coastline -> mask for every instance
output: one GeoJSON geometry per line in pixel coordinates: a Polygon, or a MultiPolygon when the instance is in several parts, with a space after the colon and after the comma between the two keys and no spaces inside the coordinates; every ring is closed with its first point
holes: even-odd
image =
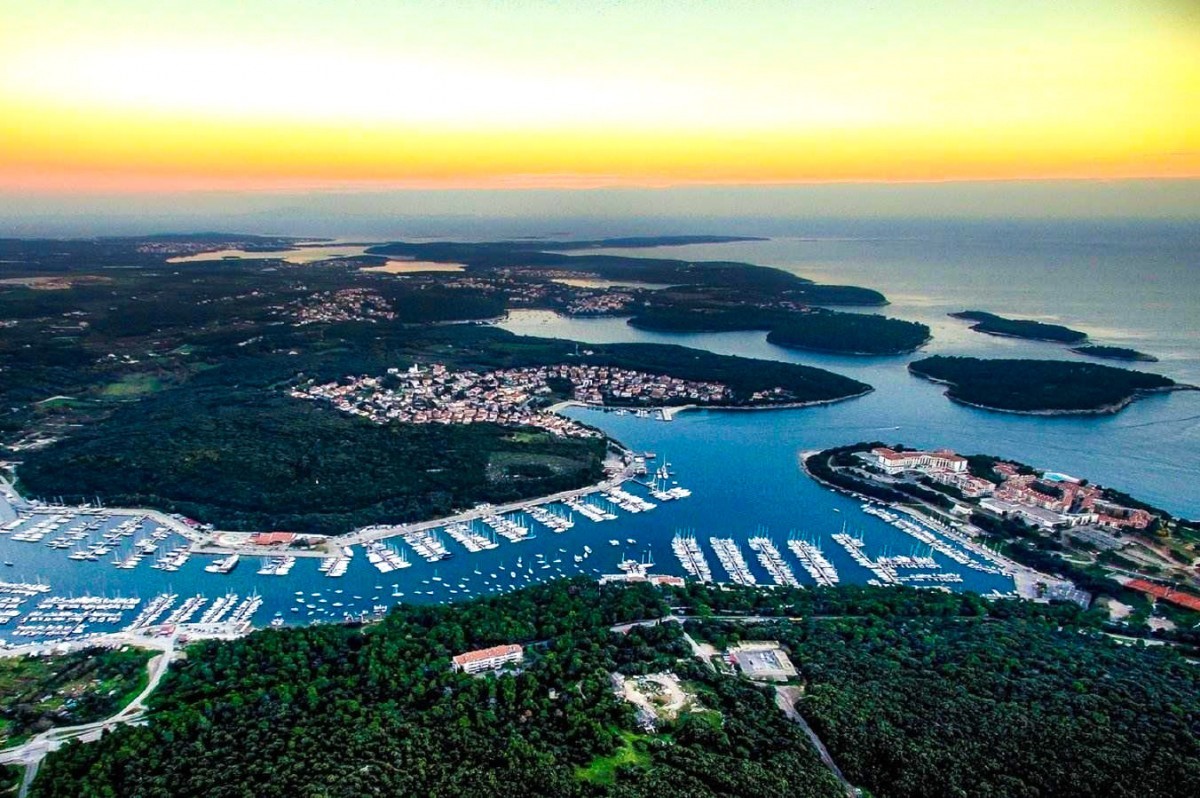
{"type": "Polygon", "coordinates": [[[1069,341],[1059,339],[1030,336],[980,329],[978,325],[972,325],[968,329],[983,334],[997,337],[1028,341],[1048,343],[1071,346],[1080,346],[1089,344],[1089,340],[1086,336],[1082,339],[1078,339],[1069,341]]]}
{"type": "Polygon", "coordinates": [[[761,411],[799,409],[842,402],[868,395],[876,389],[869,385],[865,390],[846,396],[798,402],[746,405],[708,405],[688,404],[676,406],[664,405],[645,406],[627,405],[599,405],[573,400],[564,400],[547,408],[548,412],[558,413],[568,407],[577,407],[604,412],[635,411],[661,412],[670,420],[677,414],[691,410],[736,411],[761,411]]]}
{"type": "Polygon", "coordinates": [[[912,348],[887,352],[868,352],[840,350],[816,347],[790,343],[783,343],[771,340],[769,332],[766,339],[768,344],[791,350],[813,352],[821,354],[838,355],[860,357],[893,357],[913,354],[919,351],[929,344],[933,339],[932,335],[927,336],[924,340],[912,348]]]}
{"type": "Polygon", "coordinates": [[[969,401],[953,395],[952,391],[957,383],[933,377],[912,369],[910,364],[909,373],[935,384],[948,386],[948,390],[943,392],[943,396],[957,404],[986,411],[1016,415],[1049,417],[1064,416],[1094,416],[1113,415],[1127,407],[1135,401],[1156,395],[1182,391],[1200,391],[1200,387],[1187,384],[1178,384],[1156,388],[1136,390],[1129,396],[1119,401],[1093,408],[1065,409],[1010,409],[969,401]]]}

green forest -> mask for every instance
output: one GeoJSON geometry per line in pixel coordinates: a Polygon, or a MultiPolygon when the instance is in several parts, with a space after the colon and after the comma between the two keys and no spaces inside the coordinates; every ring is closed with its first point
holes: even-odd
{"type": "Polygon", "coordinates": [[[1174,381],[1164,376],[1096,364],[1057,360],[994,359],[935,356],[910,363],[908,367],[913,374],[951,385],[945,393],[951,399],[991,409],[1015,412],[1111,412],[1145,392],[1166,390],[1178,387],[1174,381]]]}
{"type": "Polygon", "coordinates": [[[407,522],[449,514],[485,501],[506,502],[590,484],[601,479],[605,444],[602,440],[561,439],[539,431],[523,434],[493,425],[382,425],[280,395],[252,395],[242,401],[221,390],[178,390],[151,397],[51,447],[30,454],[18,472],[24,487],[38,495],[76,499],[98,495],[111,505],[153,507],[182,514],[228,529],[273,529],[338,535],[358,526],[386,522],[407,522]]]}
{"type": "Polygon", "coordinates": [[[918,796],[1176,796],[1200,791],[1200,673],[1169,647],[1150,649],[1117,645],[1099,631],[1097,616],[1072,605],[1041,605],[899,588],[721,589],[696,585],[663,591],[646,585],[602,586],[581,577],[451,606],[400,605],[378,624],[261,631],[237,641],[195,643],[152,698],[149,725],[122,728],[91,744],[72,743],[46,760],[31,791],[37,798],[416,795],[479,796],[515,793],[538,796],[835,796],[844,794],[801,730],[778,709],[773,688],[746,681],[716,659],[711,667],[695,656],[683,633],[721,648],[741,639],[777,639],[786,646],[797,669],[798,708],[852,784],[879,798],[918,796]],[[673,671],[702,704],[648,730],[637,723],[634,707],[614,695],[610,674],[673,671]],[[527,647],[522,666],[479,678],[450,672],[448,657],[464,650],[514,641],[527,647]],[[610,631],[611,625],[664,617],[673,609],[694,619],[610,631]],[[780,618],[748,626],[735,622],[743,612],[780,618]]]}
{"type": "Polygon", "coordinates": [[[1130,348],[1102,345],[1085,345],[1073,347],[1071,351],[1088,356],[1097,358],[1122,361],[1151,362],[1158,362],[1157,358],[1152,355],[1130,348]]]}
{"type": "Polygon", "coordinates": [[[1073,344],[1087,341],[1087,334],[1064,326],[1036,321],[1012,319],[977,310],[970,310],[948,314],[952,317],[976,322],[970,329],[988,334],[1034,340],[1073,344]]]}
{"type": "Polygon", "coordinates": [[[910,352],[925,344],[930,338],[929,327],[919,323],[890,318],[875,314],[814,312],[801,314],[792,314],[781,324],[772,328],[767,337],[768,342],[785,347],[829,352],[874,355],[889,355],[910,352]]]}
{"type": "Polygon", "coordinates": [[[487,369],[577,361],[624,367],[685,378],[722,381],[734,389],[736,401],[748,402],[754,391],[783,388],[775,400],[796,403],[847,398],[869,390],[869,386],[823,370],[792,364],[731,357],[672,346],[621,343],[582,350],[569,342],[519,337],[493,328],[470,326],[378,329],[348,324],[326,327],[296,354],[279,353],[271,335],[290,335],[277,327],[252,346],[239,347],[230,334],[216,333],[195,338],[198,349],[209,356],[231,346],[240,352],[236,359],[222,359],[177,385],[165,384],[133,401],[115,402],[108,413],[49,446],[26,453],[18,474],[23,489],[32,495],[73,500],[100,498],[110,505],[157,507],[229,529],[272,529],[337,535],[364,524],[424,520],[487,501],[501,503],[588,485],[601,479],[605,444],[598,440],[561,439],[539,431],[516,431],[494,425],[380,425],[286,396],[287,386],[297,379],[337,380],[351,374],[378,374],[416,362],[442,362],[453,368],[487,369]]]}

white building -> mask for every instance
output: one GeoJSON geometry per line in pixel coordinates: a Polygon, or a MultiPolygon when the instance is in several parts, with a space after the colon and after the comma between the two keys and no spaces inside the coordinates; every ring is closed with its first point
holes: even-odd
{"type": "Polygon", "coordinates": [[[508,644],[462,653],[452,658],[452,666],[454,670],[471,674],[498,668],[509,662],[521,662],[523,658],[523,647],[515,644],[508,644]]]}
{"type": "Polygon", "coordinates": [[[943,449],[930,452],[926,451],[911,451],[897,452],[885,446],[871,450],[877,465],[892,475],[907,470],[933,471],[938,470],[960,473],[967,471],[967,459],[949,450],[943,449]]]}

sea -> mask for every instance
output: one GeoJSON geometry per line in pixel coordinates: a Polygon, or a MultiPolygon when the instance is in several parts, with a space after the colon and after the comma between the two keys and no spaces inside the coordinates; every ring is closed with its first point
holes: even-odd
{"type": "MultiPolygon", "coordinates": [[[[1125,222],[763,221],[706,219],[659,229],[637,228],[637,234],[730,233],[768,236],[767,240],[612,252],[700,260],[734,260],[772,266],[822,282],[858,285],[882,290],[891,303],[885,308],[850,308],[927,323],[934,337],[918,354],[888,357],[852,357],[787,350],[767,343],[763,333],[663,334],[635,330],[622,319],[568,319],[541,311],[515,311],[500,326],[516,334],[571,339],[586,343],[633,342],[671,343],[732,355],[805,364],[844,374],[875,387],[863,398],[804,409],[682,412],[671,420],[573,407],[566,413],[602,429],[634,451],[654,453],[651,469],[669,462],[670,483],[692,491],[686,498],[659,503],[639,484],[628,490],[658,506],[635,514],[594,498],[618,518],[597,523],[573,512],[574,527],[557,533],[524,517],[537,537],[472,554],[442,533],[453,558],[429,564],[397,538],[388,542],[412,561],[411,568],[380,574],[358,547],[344,576],[333,578],[318,572],[318,561],[301,559],[287,576],[258,576],[254,557],[224,576],[203,570],[214,558],[194,556],[174,573],[150,568],[152,556],[133,569],[116,569],[110,556],[93,562],[68,560],[64,551],[0,535],[1,581],[48,583],[50,591],[21,600],[0,635],[14,645],[44,638],[12,635],[47,596],[133,596],[145,603],[162,593],[175,594],[174,608],[190,597],[237,594],[237,605],[257,595],[254,625],[330,622],[371,615],[398,602],[454,602],[564,576],[616,573],[621,560],[653,561],[652,574],[686,574],[670,545],[677,532],[696,536],[718,581],[727,578],[709,539],[733,538],[760,586],[772,582],[747,545],[754,535],[772,538],[802,585],[813,583],[785,545],[791,536],[817,542],[846,584],[872,579],[830,536],[844,530],[863,540],[868,556],[927,554],[929,550],[903,531],[863,511],[858,502],[817,485],[800,469],[800,453],[866,439],[995,455],[1112,486],[1183,517],[1200,517],[1200,392],[1177,392],[1141,399],[1114,415],[1045,417],[1004,414],[957,405],[944,397],[942,387],[908,374],[907,363],[930,354],[1082,360],[1064,346],[984,335],[946,314],[968,308],[1057,323],[1086,331],[1096,343],[1133,347],[1160,360],[1128,365],[1200,386],[1200,230],[1183,223],[1125,222]]],[[[967,568],[935,552],[940,571],[962,574],[952,589],[1008,592],[1011,578],[967,568]]],[[[114,553],[120,558],[154,526],[148,521],[114,553]]],[[[120,622],[88,624],[88,632],[120,628],[138,612],[131,609],[120,622]]],[[[451,237],[483,239],[466,226],[451,237]]]]}

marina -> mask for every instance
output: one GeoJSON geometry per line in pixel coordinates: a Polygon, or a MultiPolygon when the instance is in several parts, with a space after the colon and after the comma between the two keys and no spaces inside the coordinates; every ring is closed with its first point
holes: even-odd
{"type": "Polygon", "coordinates": [[[830,587],[839,583],[840,577],[835,567],[826,557],[818,545],[802,538],[791,536],[787,544],[803,568],[818,585],[830,587]]]}
{"type": "Polygon", "coordinates": [[[709,542],[718,560],[729,576],[731,581],[736,584],[751,586],[757,584],[758,580],[748,567],[737,542],[731,538],[724,538],[710,537],[709,542]]]}
{"type": "Polygon", "coordinates": [[[703,583],[711,583],[713,579],[711,570],[699,542],[694,534],[682,534],[677,532],[672,542],[672,547],[682,566],[689,576],[703,583]]]}
{"type": "MultiPolygon", "coordinates": [[[[682,577],[700,581],[745,584],[803,585],[801,571],[817,585],[838,583],[839,567],[815,545],[808,549],[793,534],[782,547],[763,532],[736,531],[741,524],[721,510],[719,483],[697,494],[679,484],[665,462],[645,476],[540,501],[492,507],[484,505],[452,518],[420,524],[368,527],[338,539],[324,550],[279,552],[196,554],[199,531],[177,517],[169,527],[147,512],[29,505],[0,535],[4,555],[22,563],[13,592],[0,591],[0,636],[51,642],[128,629],[144,635],[191,627],[231,629],[317,622],[337,622],[375,617],[395,602],[445,602],[502,592],[539,581],[576,575],[624,581],[682,577]],[[75,608],[56,618],[26,599],[53,583],[55,595],[126,603],[88,612],[75,608]],[[9,541],[10,534],[35,529],[43,544],[79,535],[71,550],[9,541]],[[72,561],[68,554],[97,545],[108,548],[107,557],[72,561]],[[669,546],[674,556],[664,563],[652,564],[651,550],[669,546]],[[721,519],[725,534],[699,536],[721,519]],[[119,568],[132,557],[141,560],[133,569],[119,568]],[[712,571],[712,556],[721,564],[721,578],[712,571]],[[663,536],[664,523],[682,531],[663,536]],[[176,534],[175,525],[186,526],[191,536],[176,534]],[[32,559],[17,550],[46,552],[32,559]],[[748,562],[742,545],[755,555],[748,562]]],[[[899,561],[889,567],[904,574],[885,583],[959,587],[948,568],[959,564],[950,560],[943,569],[904,569],[899,561]]],[[[632,427],[620,435],[636,441],[640,434],[667,428],[654,418],[573,410],[632,427]]],[[[913,534],[877,517],[863,516],[896,533],[884,543],[880,556],[913,548],[913,534]]],[[[705,481],[712,477],[696,465],[703,450],[674,444],[681,470],[705,481]]],[[[671,429],[686,430],[692,417],[680,416],[671,429]]],[[[843,497],[823,491],[819,495],[840,507],[843,497]]],[[[941,530],[924,530],[960,550],[941,530]]],[[[821,525],[807,514],[786,521],[821,525]]],[[[988,585],[1001,593],[1011,589],[1011,582],[988,585]]],[[[882,580],[872,571],[851,581],[882,580]]],[[[863,554],[887,579],[888,569],[863,554]]]]}
{"type": "Polygon", "coordinates": [[[749,539],[748,543],[749,547],[756,555],[759,561],[776,585],[795,587],[800,587],[800,582],[796,577],[790,565],[785,560],[772,540],[763,533],[749,539]]]}

